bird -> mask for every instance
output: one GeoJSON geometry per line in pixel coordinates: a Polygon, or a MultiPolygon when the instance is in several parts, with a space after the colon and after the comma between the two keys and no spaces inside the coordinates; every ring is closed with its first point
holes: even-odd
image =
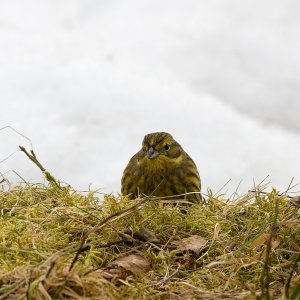
{"type": "Polygon", "coordinates": [[[179,198],[198,203],[202,201],[201,193],[201,180],[196,165],[190,156],[186,153],[178,142],[173,138],[171,134],[164,132],[156,132],[145,135],[142,143],[142,148],[131,158],[124,171],[121,181],[121,191],[122,195],[127,195],[131,200],[142,195],[149,196],[164,197],[177,199],[179,198]]]}

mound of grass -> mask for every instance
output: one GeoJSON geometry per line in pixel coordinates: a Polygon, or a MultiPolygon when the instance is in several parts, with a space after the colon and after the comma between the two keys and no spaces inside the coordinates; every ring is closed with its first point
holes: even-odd
{"type": "Polygon", "coordinates": [[[223,195],[216,196],[211,193],[207,196],[204,204],[196,204],[187,207],[185,201],[179,201],[149,197],[135,200],[107,195],[100,202],[95,192],[81,193],[68,186],[64,187],[40,164],[32,150],[29,154],[23,146],[19,148],[35,163],[45,175],[49,185],[33,184],[20,185],[0,190],[0,299],[271,299],[300,299],[300,198],[278,193],[274,188],[269,194],[263,191],[264,187],[258,187],[247,194],[230,201],[223,195]]]}
{"type": "Polygon", "coordinates": [[[221,196],[208,196],[205,204],[193,205],[185,213],[181,207],[170,204],[161,204],[162,200],[151,198],[129,200],[125,197],[104,196],[104,201],[100,203],[96,193],[78,193],[70,187],[46,186],[38,184],[27,186],[15,186],[6,191],[0,191],[0,299],[182,299],[300,299],[300,275],[299,271],[300,235],[299,202],[284,195],[280,195],[274,190],[268,194],[258,189],[233,201],[227,201],[221,196]]]}

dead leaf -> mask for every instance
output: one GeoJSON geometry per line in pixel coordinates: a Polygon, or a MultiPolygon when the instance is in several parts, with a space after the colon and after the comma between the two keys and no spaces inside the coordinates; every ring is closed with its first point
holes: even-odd
{"type": "Polygon", "coordinates": [[[280,246],[281,241],[279,237],[275,238],[272,242],[272,248],[274,249],[278,248],[279,244],[280,246]]]}
{"type": "Polygon", "coordinates": [[[157,244],[161,242],[160,241],[156,236],[154,232],[144,227],[141,227],[138,231],[133,234],[133,237],[139,240],[144,241],[151,243],[157,244]]]}
{"type": "Polygon", "coordinates": [[[292,242],[291,245],[294,251],[300,252],[300,245],[299,247],[296,243],[292,242]]]}
{"type": "Polygon", "coordinates": [[[99,270],[98,272],[102,277],[108,280],[113,281],[117,279],[126,279],[127,275],[125,270],[124,269],[116,268],[105,268],[107,269],[99,270]]]}
{"type": "MultiPolygon", "coordinates": [[[[265,233],[256,238],[250,245],[250,246],[255,247],[260,246],[269,242],[270,236],[270,234],[265,233]]],[[[280,245],[281,241],[279,238],[274,238],[272,242],[272,248],[275,249],[280,245]]]]}
{"type": "Polygon", "coordinates": [[[270,238],[270,234],[264,233],[266,234],[263,234],[258,237],[254,240],[252,242],[250,245],[250,246],[255,247],[265,244],[269,239],[270,238]]]}
{"type": "Polygon", "coordinates": [[[300,196],[294,196],[291,200],[291,202],[294,206],[299,207],[300,207],[300,196]]]}
{"type": "Polygon", "coordinates": [[[197,254],[198,255],[203,248],[204,248],[208,241],[204,238],[200,236],[196,235],[194,235],[187,238],[184,238],[180,240],[172,242],[172,245],[176,246],[177,249],[183,251],[190,250],[197,254]]]}
{"type": "Polygon", "coordinates": [[[272,266],[272,268],[277,269],[283,268],[284,267],[289,266],[294,264],[294,262],[292,261],[283,260],[283,262],[274,266],[272,266]]]}
{"type": "Polygon", "coordinates": [[[149,271],[150,269],[150,265],[148,261],[142,256],[138,254],[128,254],[130,255],[123,256],[117,259],[111,263],[111,266],[115,266],[124,268],[124,269],[133,273],[145,273],[149,271]]]}

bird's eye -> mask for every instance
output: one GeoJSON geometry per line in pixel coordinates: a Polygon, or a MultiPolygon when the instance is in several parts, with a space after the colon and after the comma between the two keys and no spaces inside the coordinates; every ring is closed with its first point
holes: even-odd
{"type": "Polygon", "coordinates": [[[170,148],[170,145],[168,144],[167,143],[164,147],[164,148],[167,152],[170,148]]]}

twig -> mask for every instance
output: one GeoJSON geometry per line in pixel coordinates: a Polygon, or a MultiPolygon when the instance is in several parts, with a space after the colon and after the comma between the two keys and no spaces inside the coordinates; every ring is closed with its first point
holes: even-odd
{"type": "Polygon", "coordinates": [[[20,146],[19,145],[20,150],[25,153],[28,158],[35,163],[38,167],[43,173],[45,175],[46,179],[52,186],[57,188],[62,189],[60,185],[56,180],[42,165],[38,160],[33,150],[30,150],[30,154],[25,148],[26,147],[20,146]]]}

